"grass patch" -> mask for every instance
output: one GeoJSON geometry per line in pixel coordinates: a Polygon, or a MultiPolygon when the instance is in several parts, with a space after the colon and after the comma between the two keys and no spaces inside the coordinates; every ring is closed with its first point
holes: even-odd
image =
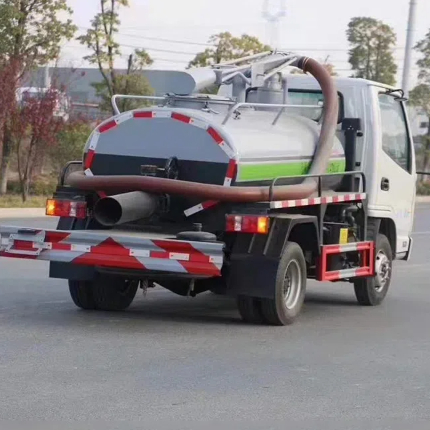
{"type": "Polygon", "coordinates": [[[23,202],[20,195],[7,195],[3,196],[0,196],[0,208],[44,208],[46,204],[46,199],[49,197],[43,196],[29,196],[26,202],[23,202]]]}

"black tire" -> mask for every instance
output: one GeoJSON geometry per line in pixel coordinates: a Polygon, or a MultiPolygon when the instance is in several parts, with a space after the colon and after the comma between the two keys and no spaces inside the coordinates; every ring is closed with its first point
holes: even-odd
{"type": "Polygon", "coordinates": [[[109,276],[104,276],[100,275],[93,283],[93,295],[96,308],[103,311],[119,311],[127,309],[131,304],[136,294],[139,285],[138,281],[109,276]]]}
{"type": "Polygon", "coordinates": [[[292,242],[288,242],[284,250],[283,255],[279,264],[276,278],[275,293],[275,299],[263,299],[261,302],[261,309],[265,322],[272,325],[284,326],[293,324],[297,318],[302,308],[304,302],[306,291],[307,271],[305,258],[301,247],[296,243],[292,242]],[[286,282],[290,283],[286,290],[286,282]],[[294,287],[293,282],[297,283],[294,287]]]}
{"type": "Polygon", "coordinates": [[[96,309],[96,307],[93,295],[93,283],[88,281],[75,281],[69,280],[69,289],[71,297],[75,305],[80,308],[86,310],[92,310],[96,309]]]}
{"type": "Polygon", "coordinates": [[[377,306],[381,304],[387,295],[391,283],[393,260],[393,252],[388,238],[382,234],[378,234],[376,239],[375,254],[375,264],[376,276],[373,278],[365,278],[354,280],[354,288],[356,297],[359,304],[363,306],[377,306]]]}
{"type": "Polygon", "coordinates": [[[247,323],[256,324],[260,324],[264,322],[264,318],[262,313],[261,304],[260,300],[252,297],[240,296],[237,299],[237,307],[240,315],[243,321],[247,323]]]}

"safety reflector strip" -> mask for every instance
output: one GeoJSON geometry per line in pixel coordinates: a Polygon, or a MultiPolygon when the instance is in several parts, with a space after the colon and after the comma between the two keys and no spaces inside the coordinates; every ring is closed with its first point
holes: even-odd
{"type": "Polygon", "coordinates": [[[229,186],[232,184],[231,183],[235,177],[237,172],[237,164],[236,160],[230,160],[228,167],[224,184],[224,186],[229,186]]]}
{"type": "Polygon", "coordinates": [[[328,204],[346,202],[361,201],[366,200],[367,196],[366,193],[362,193],[358,194],[340,194],[332,196],[323,197],[297,200],[275,201],[270,203],[270,207],[273,209],[278,209],[298,207],[307,206],[328,204]]]}
{"type": "Polygon", "coordinates": [[[197,213],[217,205],[220,202],[216,201],[205,201],[207,202],[203,202],[184,211],[184,212],[187,218],[197,213]]]}
{"type": "Polygon", "coordinates": [[[95,156],[95,151],[93,150],[89,150],[86,155],[85,160],[84,168],[86,169],[90,169],[93,163],[95,156]]]}
{"type": "Polygon", "coordinates": [[[101,125],[98,129],[99,133],[103,133],[108,131],[117,127],[117,121],[113,120],[101,125]]]}
{"type": "Polygon", "coordinates": [[[133,113],[133,117],[138,119],[141,118],[141,119],[148,118],[153,118],[155,117],[154,112],[150,111],[136,111],[133,113]]]}
{"type": "Polygon", "coordinates": [[[207,130],[208,134],[213,138],[218,145],[219,145],[224,142],[224,140],[216,130],[211,127],[210,126],[207,130]]]}
{"type": "Polygon", "coordinates": [[[191,117],[189,117],[179,113],[172,113],[171,118],[185,123],[188,124],[192,123],[191,122],[191,117]]]}

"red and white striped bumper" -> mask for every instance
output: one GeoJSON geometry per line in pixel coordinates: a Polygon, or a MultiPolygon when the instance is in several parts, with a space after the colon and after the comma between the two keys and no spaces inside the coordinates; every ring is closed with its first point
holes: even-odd
{"type": "Polygon", "coordinates": [[[221,269],[223,265],[224,258],[223,249],[225,244],[220,242],[212,243],[184,241],[168,239],[156,239],[148,237],[107,232],[36,230],[16,227],[0,226],[1,241],[0,246],[0,256],[4,257],[61,262],[104,268],[133,270],[182,274],[188,274],[205,277],[214,277],[221,276],[221,269]]]}
{"type": "Polygon", "coordinates": [[[340,194],[342,193],[329,196],[321,197],[304,199],[298,200],[276,201],[270,203],[271,209],[278,209],[298,207],[308,206],[329,204],[347,202],[356,202],[366,200],[367,197],[365,193],[351,194],[340,194]]]}

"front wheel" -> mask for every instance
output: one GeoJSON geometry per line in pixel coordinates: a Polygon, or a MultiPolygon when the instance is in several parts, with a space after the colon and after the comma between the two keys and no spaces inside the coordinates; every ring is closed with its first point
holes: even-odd
{"type": "Polygon", "coordinates": [[[359,304],[363,306],[377,306],[381,304],[387,295],[391,282],[392,277],[393,253],[391,246],[387,237],[382,234],[378,234],[375,249],[375,276],[372,278],[367,278],[357,279],[354,283],[355,294],[359,304]]]}

